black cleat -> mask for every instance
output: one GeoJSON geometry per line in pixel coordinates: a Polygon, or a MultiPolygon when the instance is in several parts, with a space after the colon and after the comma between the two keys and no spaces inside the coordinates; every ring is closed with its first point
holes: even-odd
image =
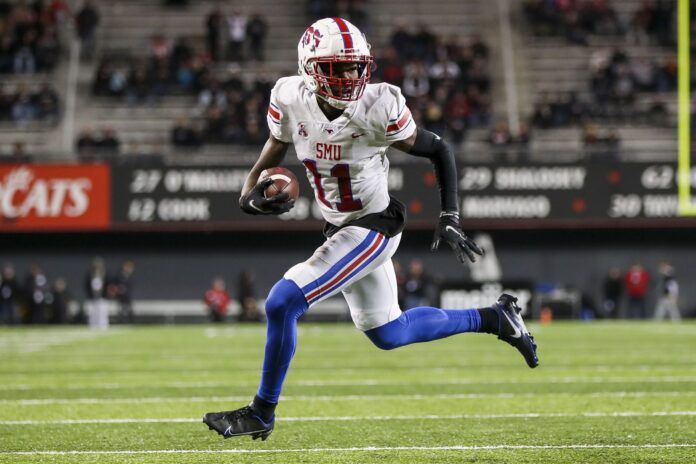
{"type": "Polygon", "coordinates": [[[203,422],[208,425],[210,430],[214,430],[225,438],[228,438],[236,436],[249,435],[255,440],[259,438],[265,441],[272,432],[274,427],[275,415],[269,422],[265,422],[255,410],[250,405],[233,411],[227,411],[215,413],[208,413],[204,415],[203,422]]]}
{"type": "Polygon", "coordinates": [[[493,305],[493,309],[497,311],[499,320],[499,333],[498,338],[508,343],[519,350],[525,359],[530,368],[534,368],[538,366],[538,358],[536,353],[537,347],[532,336],[528,331],[520,314],[521,308],[516,304],[517,298],[507,294],[502,294],[498,299],[497,304],[493,305]]]}

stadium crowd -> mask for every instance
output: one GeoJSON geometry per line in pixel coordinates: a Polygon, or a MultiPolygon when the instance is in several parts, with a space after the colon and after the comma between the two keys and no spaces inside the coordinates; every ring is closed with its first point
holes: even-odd
{"type": "Polygon", "coordinates": [[[23,127],[33,122],[39,121],[49,125],[54,125],[58,123],[61,111],[58,94],[49,83],[45,82],[39,85],[32,86],[22,83],[15,85],[0,85],[0,121],[13,121],[18,127],[23,127]]]}
{"type": "Polygon", "coordinates": [[[236,10],[226,17],[219,5],[207,15],[205,23],[206,33],[206,44],[208,54],[213,61],[220,61],[224,58],[233,62],[242,62],[248,59],[255,61],[264,61],[264,52],[266,36],[268,31],[268,26],[263,16],[257,12],[248,16],[236,10]],[[226,41],[221,40],[225,35],[226,31],[226,41]]]}
{"type": "Polygon", "coordinates": [[[186,38],[180,38],[174,41],[158,33],[151,38],[148,49],[148,55],[144,57],[114,54],[103,56],[98,64],[92,88],[93,95],[125,99],[130,104],[157,104],[164,95],[183,94],[194,94],[205,86],[206,80],[210,78],[209,59],[204,51],[196,51],[186,38]]]}
{"type": "Polygon", "coordinates": [[[118,155],[121,143],[114,129],[107,127],[97,129],[85,128],[81,131],[76,140],[76,149],[79,157],[83,160],[89,159],[95,157],[100,157],[118,155]]]}
{"type": "Polygon", "coordinates": [[[425,24],[418,25],[414,30],[406,24],[398,24],[392,34],[389,46],[381,53],[377,53],[375,76],[374,82],[382,81],[400,86],[415,120],[421,126],[438,134],[445,135],[457,145],[464,140],[467,128],[487,126],[491,121],[490,94],[491,78],[488,72],[488,47],[478,34],[466,38],[458,36],[444,37],[436,35],[425,24]]]}
{"type": "MultiPolygon", "coordinates": [[[[226,17],[221,8],[214,8],[206,18],[206,50],[197,50],[187,38],[171,39],[161,35],[152,36],[147,57],[107,55],[99,63],[93,85],[93,95],[122,99],[132,105],[159,103],[164,95],[196,95],[196,103],[187,117],[177,119],[171,130],[171,142],[174,147],[189,150],[208,144],[262,144],[267,137],[265,115],[273,79],[260,67],[252,82],[244,81],[234,66],[222,72],[216,65],[217,61],[240,62],[249,59],[262,62],[266,26],[262,16],[255,14],[248,18],[235,11],[226,17]]],[[[425,127],[438,133],[447,133],[456,144],[463,140],[467,128],[485,126],[490,120],[490,76],[487,70],[488,48],[479,36],[463,39],[459,37],[439,37],[422,24],[414,29],[405,24],[396,26],[388,48],[377,55],[373,82],[385,81],[401,87],[416,121],[425,127]]],[[[328,14],[324,9],[345,13],[352,19],[358,18],[358,22],[369,23],[362,1],[317,4],[309,3],[309,12],[328,14]]]]}
{"type": "Polygon", "coordinates": [[[524,12],[535,34],[556,36],[563,35],[573,44],[589,45],[588,37],[595,35],[611,35],[618,38],[613,47],[603,46],[592,50],[589,56],[587,86],[573,91],[559,91],[543,92],[536,96],[530,120],[531,127],[543,129],[578,126],[582,128],[582,139],[587,155],[617,160],[621,141],[618,131],[611,125],[624,124],[667,127],[673,124],[665,95],[677,89],[677,59],[674,51],[667,48],[675,46],[675,2],[671,0],[644,0],[627,20],[622,21],[609,0],[576,1],[572,0],[533,0],[525,3],[524,12]],[[665,47],[665,52],[655,58],[634,57],[626,50],[633,45],[654,45],[665,47]]]}
{"type": "Polygon", "coordinates": [[[53,0],[48,3],[42,1],[28,2],[24,0],[17,2],[0,2],[0,73],[31,73],[51,71],[55,66],[61,53],[61,46],[59,28],[70,17],[67,3],[62,0],[53,0]]]}
{"type": "Polygon", "coordinates": [[[119,321],[124,322],[133,322],[132,296],[134,265],[132,260],[124,260],[116,271],[107,274],[103,259],[95,257],[84,277],[84,305],[80,306],[73,291],[69,289],[65,278],[58,276],[51,282],[40,264],[33,262],[23,280],[18,277],[14,266],[8,262],[4,265],[0,274],[0,324],[13,325],[17,324],[74,323],[83,323],[90,319],[90,324],[98,311],[105,310],[107,300],[114,301],[118,306],[119,321]]]}
{"type": "Polygon", "coordinates": [[[534,34],[542,36],[563,36],[571,43],[585,46],[589,45],[589,37],[593,35],[605,35],[622,36],[628,34],[633,43],[654,43],[663,46],[674,46],[673,20],[676,4],[675,0],[644,0],[627,23],[620,18],[610,0],[526,0],[524,4],[524,13],[534,34]]]}

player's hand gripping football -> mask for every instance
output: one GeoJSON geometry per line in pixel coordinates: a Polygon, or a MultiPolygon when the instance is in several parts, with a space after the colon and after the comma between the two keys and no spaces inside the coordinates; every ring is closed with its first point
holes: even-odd
{"type": "Polygon", "coordinates": [[[281,193],[269,198],[265,197],[264,192],[267,187],[274,183],[274,179],[268,178],[255,185],[247,195],[240,197],[240,206],[242,210],[251,215],[270,215],[268,214],[278,215],[290,211],[294,205],[294,200],[290,199],[288,193],[281,193]]]}
{"type": "Polygon", "coordinates": [[[455,212],[452,213],[446,212],[441,214],[438,226],[435,233],[431,248],[433,252],[437,250],[441,241],[443,241],[450,245],[459,260],[462,264],[466,263],[466,256],[472,262],[476,262],[475,255],[483,256],[484,252],[479,246],[462,231],[459,222],[459,215],[455,212]]]}

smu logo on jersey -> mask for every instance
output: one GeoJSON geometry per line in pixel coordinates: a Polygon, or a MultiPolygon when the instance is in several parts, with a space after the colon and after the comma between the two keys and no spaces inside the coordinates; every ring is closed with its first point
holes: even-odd
{"type": "Polygon", "coordinates": [[[341,145],[322,143],[316,143],[315,148],[315,155],[317,159],[321,159],[331,161],[337,161],[341,160],[341,145]]]}
{"type": "Polygon", "coordinates": [[[323,36],[319,30],[315,30],[311,25],[306,31],[303,37],[302,42],[304,47],[310,44],[313,39],[314,43],[311,47],[311,49],[313,52],[315,48],[319,46],[320,41],[323,36]]]}

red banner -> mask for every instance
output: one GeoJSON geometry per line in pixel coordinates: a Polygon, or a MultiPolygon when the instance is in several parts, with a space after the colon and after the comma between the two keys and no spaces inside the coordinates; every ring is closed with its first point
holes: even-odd
{"type": "Polygon", "coordinates": [[[26,165],[0,165],[0,231],[83,230],[105,229],[109,227],[111,214],[111,191],[110,166],[101,164],[87,165],[26,165]]]}

